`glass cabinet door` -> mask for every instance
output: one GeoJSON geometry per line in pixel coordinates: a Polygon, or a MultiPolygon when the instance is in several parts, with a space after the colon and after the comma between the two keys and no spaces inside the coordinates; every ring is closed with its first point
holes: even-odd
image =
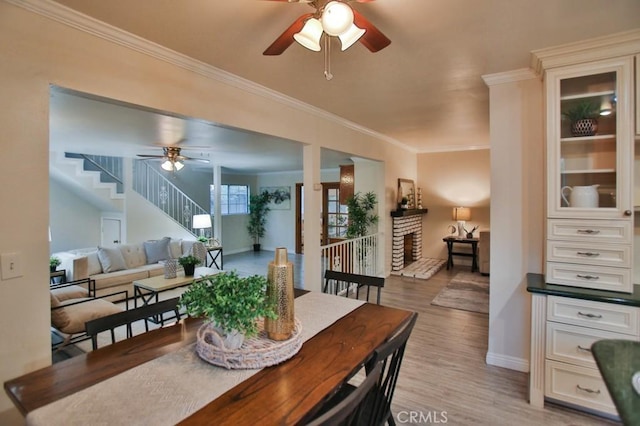
{"type": "Polygon", "coordinates": [[[550,217],[598,218],[621,218],[632,214],[632,202],[631,178],[633,159],[633,130],[628,97],[632,66],[630,60],[618,60],[552,70],[547,74],[548,135],[549,194],[548,205],[550,217]]]}

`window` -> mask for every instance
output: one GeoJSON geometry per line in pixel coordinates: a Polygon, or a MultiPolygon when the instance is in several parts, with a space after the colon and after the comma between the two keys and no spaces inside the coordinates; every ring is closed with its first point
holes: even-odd
{"type": "MultiPolygon", "coordinates": [[[[221,215],[248,214],[249,187],[246,185],[221,185],[221,215]]],[[[214,186],[210,186],[211,211],[215,213],[214,203],[215,199],[214,186]]]]}

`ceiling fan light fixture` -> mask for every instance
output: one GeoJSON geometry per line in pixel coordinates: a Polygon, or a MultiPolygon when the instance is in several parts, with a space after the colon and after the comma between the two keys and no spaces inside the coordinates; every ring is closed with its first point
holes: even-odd
{"type": "Polygon", "coordinates": [[[321,17],[322,27],[326,33],[332,36],[339,36],[350,30],[354,20],[354,13],[350,6],[344,3],[337,1],[330,1],[325,7],[321,17]]]}
{"type": "Polygon", "coordinates": [[[174,163],[174,167],[176,171],[180,171],[184,166],[183,162],[177,161],[174,163]]]}
{"type": "Polygon", "coordinates": [[[167,171],[173,171],[173,163],[169,160],[167,159],[162,163],[161,168],[167,171]]]}
{"type": "Polygon", "coordinates": [[[321,50],[321,47],[319,43],[323,32],[323,28],[321,23],[318,19],[310,18],[306,22],[302,30],[294,35],[294,39],[300,44],[306,48],[316,52],[321,50]]]}
{"type": "Polygon", "coordinates": [[[339,36],[341,43],[341,50],[344,51],[350,47],[362,37],[366,31],[358,27],[353,23],[350,28],[344,33],[339,36]]]}

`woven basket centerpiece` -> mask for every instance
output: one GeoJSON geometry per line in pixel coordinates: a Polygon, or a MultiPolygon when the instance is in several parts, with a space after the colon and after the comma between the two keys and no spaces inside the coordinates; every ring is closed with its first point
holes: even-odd
{"type": "Polygon", "coordinates": [[[294,356],[300,349],[302,345],[301,331],[303,327],[297,318],[292,335],[288,340],[277,341],[269,339],[264,328],[264,322],[260,319],[258,326],[261,331],[256,336],[245,339],[241,347],[237,349],[228,349],[224,343],[224,339],[210,322],[201,326],[197,333],[196,353],[204,360],[214,365],[224,367],[228,369],[258,369],[278,364],[294,356]]]}

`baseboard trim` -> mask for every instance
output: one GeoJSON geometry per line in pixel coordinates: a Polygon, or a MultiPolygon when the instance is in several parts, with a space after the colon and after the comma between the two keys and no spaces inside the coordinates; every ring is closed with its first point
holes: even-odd
{"type": "Polygon", "coordinates": [[[528,373],[529,371],[529,362],[525,359],[512,357],[500,354],[493,353],[487,352],[486,357],[486,364],[501,367],[517,371],[528,373]]]}

